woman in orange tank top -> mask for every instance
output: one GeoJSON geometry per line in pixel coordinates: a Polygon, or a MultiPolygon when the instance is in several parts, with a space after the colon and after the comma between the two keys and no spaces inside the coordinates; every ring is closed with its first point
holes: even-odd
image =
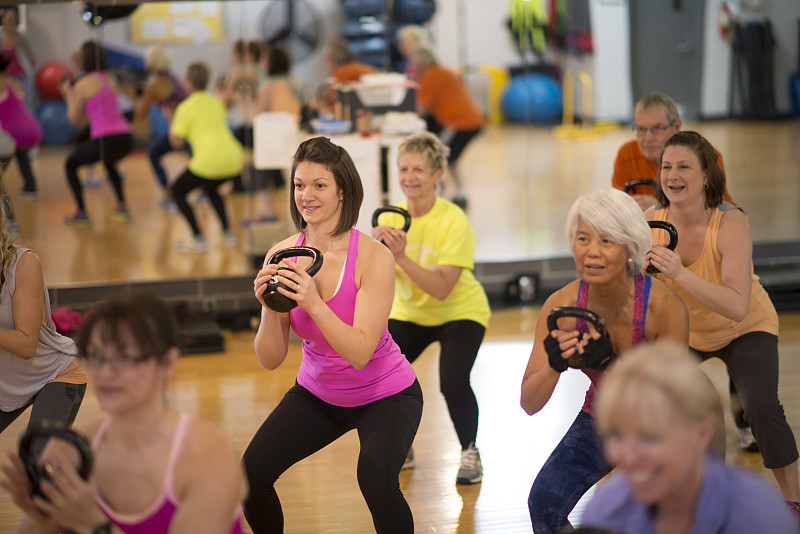
{"type": "Polygon", "coordinates": [[[704,360],[716,356],[725,363],[741,397],[746,420],[751,425],[766,467],[772,471],[783,495],[792,509],[799,517],[798,452],[794,436],[787,422],[777,394],[778,380],[778,325],[777,314],[768,296],[753,272],[751,235],[748,220],[743,210],[724,202],[725,174],[718,166],[716,155],[710,143],[696,132],[682,131],[673,135],[666,143],[661,156],[659,180],[656,193],[658,204],[646,212],[647,220],[665,220],[674,225],[679,235],[678,245],[674,251],[662,246],[653,246],[645,259],[662,272],[657,276],[674,289],[684,300],[690,313],[690,347],[704,360]]]}

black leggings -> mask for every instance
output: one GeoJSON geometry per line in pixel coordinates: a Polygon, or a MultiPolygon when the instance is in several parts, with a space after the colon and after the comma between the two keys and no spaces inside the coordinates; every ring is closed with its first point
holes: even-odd
{"type": "Polygon", "coordinates": [[[373,519],[376,534],[398,533],[409,534],[414,532],[412,515],[399,486],[399,473],[415,436],[421,417],[423,401],[420,384],[416,380],[413,384],[399,393],[362,406],[352,407],[334,406],[321,400],[299,385],[292,387],[258,430],[244,453],[243,462],[249,484],[249,493],[244,506],[245,516],[254,534],[283,533],[284,521],[280,501],[274,487],[278,477],[294,464],[320,450],[352,429],[357,429],[360,445],[357,468],[357,480],[373,519]]]}
{"type": "Polygon", "coordinates": [[[735,339],[725,347],[716,351],[706,352],[695,351],[703,361],[716,356],[724,362],[739,394],[744,411],[744,420],[752,426],[752,431],[761,452],[764,466],[769,469],[783,468],[798,459],[798,451],[793,433],[786,420],[783,408],[778,398],[779,363],[778,354],[778,339],[775,335],[764,332],[752,332],[735,339]]]}
{"type": "Polygon", "coordinates": [[[477,400],[470,384],[470,375],[486,330],[483,326],[476,322],[468,320],[453,321],[439,326],[421,326],[414,323],[395,320],[389,320],[388,326],[391,335],[409,361],[413,363],[428,345],[438,341],[440,345],[439,367],[440,391],[444,397],[460,443],[463,451],[476,441],[479,412],[477,400]]]}
{"type": "MultiPolygon", "coordinates": [[[[8,412],[0,411],[0,434],[30,406],[33,405],[27,427],[46,421],[56,422],[70,427],[74,421],[81,405],[87,386],[86,384],[74,384],[62,382],[48,382],[42,388],[27,404],[15,410],[8,412]]],[[[42,442],[33,450],[34,454],[38,454],[46,442],[42,442]]]]}
{"type": "Polygon", "coordinates": [[[79,167],[101,161],[104,165],[115,192],[119,204],[125,204],[121,178],[116,168],[116,163],[128,154],[133,149],[133,139],[131,134],[125,133],[101,137],[80,143],[66,160],[66,175],[79,211],[86,212],[82,187],[77,172],[79,167]]]}
{"type": "Polygon", "coordinates": [[[223,231],[228,231],[229,225],[224,202],[218,191],[219,187],[228,180],[232,178],[214,179],[208,179],[200,177],[194,174],[187,168],[181,176],[176,180],[171,189],[173,199],[190,226],[194,236],[202,236],[193,210],[187,200],[188,193],[197,188],[201,188],[205,193],[219,218],[223,231]]]}
{"type": "MultiPolygon", "coordinates": [[[[14,154],[21,174],[23,179],[23,184],[22,191],[27,192],[37,192],[37,187],[35,177],[34,177],[29,156],[29,149],[24,149],[17,147],[14,154]]],[[[0,158],[0,169],[7,169],[8,164],[10,163],[11,157],[0,158]]]]}

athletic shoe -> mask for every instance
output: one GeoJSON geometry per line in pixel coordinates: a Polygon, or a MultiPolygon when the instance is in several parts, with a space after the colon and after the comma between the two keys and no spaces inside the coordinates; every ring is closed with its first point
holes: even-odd
{"type": "Polygon", "coordinates": [[[86,177],[82,180],[82,188],[87,189],[92,188],[96,188],[100,187],[100,180],[97,176],[92,170],[91,172],[87,173],[86,177]]]}
{"type": "Polygon", "coordinates": [[[274,216],[263,216],[263,215],[253,219],[245,219],[241,221],[242,227],[247,228],[255,224],[273,223],[277,223],[278,219],[274,216]]]}
{"type": "Polygon", "coordinates": [[[401,470],[406,470],[415,468],[415,463],[413,447],[409,449],[409,450],[401,470]]]}
{"type": "Polygon", "coordinates": [[[739,445],[742,450],[752,452],[759,452],[759,447],[753,435],[750,427],[745,427],[743,428],[738,428],[739,438],[739,445]]]}
{"type": "Polygon", "coordinates": [[[785,501],[790,510],[797,519],[800,520],[800,503],[794,501],[788,500],[786,501],[785,501]]]}
{"type": "Polygon", "coordinates": [[[206,242],[202,237],[191,236],[176,243],[176,248],[178,252],[191,253],[197,253],[206,252],[208,248],[206,242]]]}
{"type": "Polygon", "coordinates": [[[232,231],[228,230],[222,234],[222,240],[226,247],[236,247],[238,243],[238,240],[236,236],[232,231]]]}
{"type": "Polygon", "coordinates": [[[461,453],[461,459],[456,481],[457,484],[474,484],[479,483],[482,479],[482,463],[480,457],[479,451],[474,445],[474,443],[470,443],[469,447],[461,453]]]}
{"type": "Polygon", "coordinates": [[[178,210],[177,206],[174,201],[170,198],[165,198],[159,203],[159,207],[163,210],[169,213],[176,213],[178,210]]]}
{"type": "Polygon", "coordinates": [[[35,201],[38,199],[38,195],[37,191],[31,191],[21,190],[19,193],[19,198],[23,200],[30,201],[35,201]]]}
{"type": "Polygon", "coordinates": [[[131,218],[130,214],[126,206],[119,206],[113,211],[110,217],[113,220],[119,222],[126,223],[130,222],[131,218]]]}
{"type": "Polygon", "coordinates": [[[87,228],[91,226],[91,220],[85,212],[80,211],[76,211],[73,215],[64,217],[64,223],[68,226],[79,228],[87,228]]]}

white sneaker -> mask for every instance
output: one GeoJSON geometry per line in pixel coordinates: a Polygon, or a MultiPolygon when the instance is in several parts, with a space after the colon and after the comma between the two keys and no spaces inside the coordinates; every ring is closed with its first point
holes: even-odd
{"type": "Polygon", "coordinates": [[[413,447],[412,446],[407,454],[406,458],[402,467],[401,470],[406,470],[411,469],[415,467],[415,463],[413,447]]]}
{"type": "Polygon", "coordinates": [[[753,435],[750,426],[746,427],[737,429],[739,434],[739,445],[741,449],[746,451],[753,452],[759,452],[759,447],[753,435]]]}
{"type": "Polygon", "coordinates": [[[469,447],[461,453],[461,460],[456,482],[458,484],[476,484],[482,480],[482,464],[479,451],[475,446],[474,443],[470,443],[469,447]]]}
{"type": "Polygon", "coordinates": [[[226,247],[236,247],[238,243],[238,240],[236,236],[232,231],[228,230],[222,234],[222,240],[226,247]]]}
{"type": "Polygon", "coordinates": [[[178,252],[191,253],[199,253],[207,251],[207,245],[205,240],[201,237],[190,236],[176,243],[176,248],[178,252]]]}

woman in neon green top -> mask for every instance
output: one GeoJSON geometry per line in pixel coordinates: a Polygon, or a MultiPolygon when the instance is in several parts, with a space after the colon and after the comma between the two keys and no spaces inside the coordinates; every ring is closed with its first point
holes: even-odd
{"type": "Polygon", "coordinates": [[[222,184],[239,176],[242,169],[243,148],[233,135],[227,123],[225,106],[219,98],[206,90],[210,75],[209,67],[200,61],[188,65],[186,73],[186,88],[190,95],[176,107],[169,135],[170,144],[176,149],[181,149],[187,142],[191,147],[192,155],[187,168],[172,186],[172,197],[191,229],[193,235],[177,243],[178,250],[182,252],[205,252],[207,246],[193,211],[186,198],[193,189],[202,188],[219,218],[223,233],[222,239],[227,246],[236,246],[236,237],[230,229],[224,201],[217,191],[222,184]]]}
{"type": "MultiPolygon", "coordinates": [[[[412,221],[408,233],[389,226],[379,226],[373,229],[372,236],[386,244],[394,255],[397,273],[395,295],[389,322],[389,331],[411,363],[433,342],[440,342],[440,390],[444,396],[462,449],[461,464],[455,481],[460,484],[473,484],[482,481],[482,467],[478,450],[475,444],[478,425],[478,404],[470,383],[470,373],[478,353],[491,313],[486,293],[473,274],[475,234],[463,210],[456,205],[438,196],[435,192],[445,170],[449,149],[435,135],[426,132],[407,137],[399,147],[399,183],[407,199],[399,205],[411,213],[412,221]]],[[[413,456],[410,452],[405,468],[413,466],[413,456]]]]}

